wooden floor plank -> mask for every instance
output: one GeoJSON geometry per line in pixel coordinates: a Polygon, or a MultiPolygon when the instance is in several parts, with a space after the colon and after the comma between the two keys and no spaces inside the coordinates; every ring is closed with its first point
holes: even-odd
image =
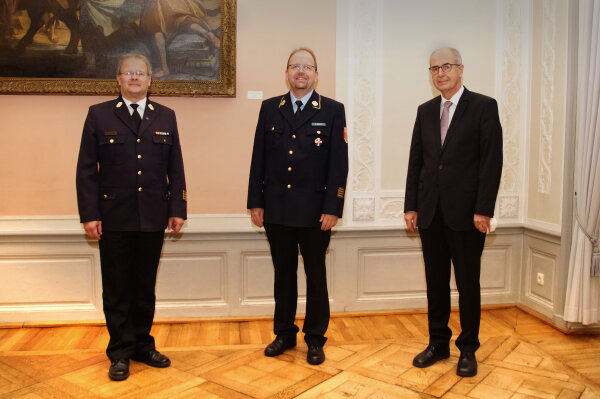
{"type": "MultiPolygon", "coordinates": [[[[57,327],[22,327],[0,328],[0,399],[9,398],[179,398],[275,399],[296,398],[437,398],[458,399],[509,398],[513,399],[534,398],[582,399],[600,398],[600,335],[566,335],[517,308],[486,310],[482,312],[480,348],[477,352],[479,371],[476,377],[464,378],[455,375],[459,351],[453,343],[460,330],[459,314],[453,311],[450,320],[453,335],[450,358],[425,369],[413,368],[411,359],[427,345],[427,315],[423,313],[394,313],[335,317],[331,319],[325,349],[327,360],[319,366],[311,366],[306,361],[307,347],[300,332],[297,346],[274,358],[264,357],[263,348],[274,338],[271,320],[221,320],[157,323],[152,330],[158,349],[172,359],[172,365],[165,369],[157,369],[138,362],[131,361],[131,376],[124,382],[113,382],[107,377],[109,362],[104,353],[109,338],[105,327],[76,325],[57,327]]],[[[301,330],[303,321],[299,319],[296,324],[301,330]]]]}

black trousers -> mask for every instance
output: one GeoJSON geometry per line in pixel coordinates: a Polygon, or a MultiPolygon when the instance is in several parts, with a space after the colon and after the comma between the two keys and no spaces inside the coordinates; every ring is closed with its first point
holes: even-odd
{"type": "Polygon", "coordinates": [[[331,230],[323,231],[318,227],[293,227],[265,223],[265,228],[270,246],[274,269],[274,296],[275,300],[274,333],[278,336],[285,338],[294,338],[299,330],[295,323],[298,293],[297,285],[298,247],[303,258],[306,277],[307,293],[306,313],[303,328],[304,338],[308,345],[324,345],[326,339],[324,335],[328,327],[330,315],[326,276],[326,269],[325,258],[331,235],[331,230]]]}
{"type": "Polygon", "coordinates": [[[459,303],[461,332],[456,341],[457,347],[462,351],[476,351],[479,347],[479,333],[481,306],[480,295],[480,262],[486,236],[474,227],[467,231],[454,231],[444,224],[442,211],[438,208],[431,225],[425,229],[419,228],[423,251],[426,274],[430,344],[435,345],[449,345],[452,333],[448,325],[451,308],[450,282],[451,262],[454,266],[455,279],[459,295],[459,303]]]}
{"type": "Polygon", "coordinates": [[[164,238],[164,232],[137,232],[103,231],[99,244],[100,251],[103,294],[103,307],[110,339],[106,352],[111,360],[129,358],[135,353],[155,349],[154,338],[150,335],[155,309],[155,289],[158,266],[164,238]]]}

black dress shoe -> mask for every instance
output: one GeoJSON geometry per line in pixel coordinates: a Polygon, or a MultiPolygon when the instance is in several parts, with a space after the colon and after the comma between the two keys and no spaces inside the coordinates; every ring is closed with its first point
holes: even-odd
{"type": "Polygon", "coordinates": [[[170,366],[171,362],[168,357],[160,353],[154,349],[155,350],[151,350],[144,352],[139,352],[134,355],[133,360],[137,361],[142,362],[150,366],[160,368],[164,368],[170,366]]]}
{"type": "Polygon", "coordinates": [[[307,362],[312,365],[317,365],[323,363],[325,359],[325,355],[322,346],[309,346],[307,354],[307,362]]]}
{"type": "Polygon", "coordinates": [[[434,364],[438,361],[449,357],[449,349],[447,346],[441,347],[437,347],[433,345],[429,345],[425,350],[417,355],[413,360],[413,364],[415,367],[422,368],[428,367],[434,364]]]}
{"type": "Polygon", "coordinates": [[[471,377],[477,375],[477,363],[476,358],[474,352],[468,352],[464,351],[466,352],[461,352],[458,363],[457,368],[457,375],[465,377],[471,377]]]}
{"type": "Polygon", "coordinates": [[[291,338],[286,339],[278,336],[278,337],[274,338],[276,339],[265,348],[264,353],[266,356],[271,357],[277,356],[281,354],[286,350],[292,348],[296,346],[296,338],[291,338]]]}
{"type": "Polygon", "coordinates": [[[114,381],[121,381],[126,379],[130,376],[129,369],[129,359],[116,359],[118,360],[111,361],[111,365],[109,369],[109,373],[108,374],[110,379],[114,381]]]}

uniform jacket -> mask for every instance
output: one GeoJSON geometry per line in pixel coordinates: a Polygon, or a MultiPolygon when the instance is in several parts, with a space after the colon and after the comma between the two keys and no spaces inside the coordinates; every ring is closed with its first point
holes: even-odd
{"type": "Polygon", "coordinates": [[[441,95],[419,106],[412,137],[405,194],[405,212],[414,211],[418,213],[417,223],[419,228],[427,228],[431,223],[439,201],[445,223],[451,228],[458,231],[474,228],[473,221],[474,213],[492,217],[500,182],[503,158],[502,147],[502,133],[496,101],[489,97],[465,89],[460,98],[447,132],[446,138],[442,147],[440,131],[440,111],[441,95]]]}
{"type": "Polygon", "coordinates": [[[298,117],[294,116],[289,93],[282,96],[267,99],[262,103],[255,135],[250,173],[247,208],[264,208],[264,222],[299,227],[318,227],[321,214],[329,214],[342,217],[346,181],[348,170],[348,147],[345,135],[345,112],[343,104],[314,93],[306,104],[298,117]]]}
{"type": "Polygon", "coordinates": [[[169,217],[180,217],[185,219],[187,215],[185,176],[176,120],[174,111],[148,99],[139,132],[135,128],[135,124],[124,102],[120,98],[91,106],[84,125],[77,168],[76,181],[78,205],[81,222],[101,220],[103,229],[111,231],[160,231],[166,228],[169,217]]]}

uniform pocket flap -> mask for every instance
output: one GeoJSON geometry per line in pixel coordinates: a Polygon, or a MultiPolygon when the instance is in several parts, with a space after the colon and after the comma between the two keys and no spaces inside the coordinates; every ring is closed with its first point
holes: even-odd
{"type": "Polygon", "coordinates": [[[153,138],[153,142],[156,144],[163,144],[172,145],[172,136],[160,135],[154,135],[153,138]]]}
{"type": "Polygon", "coordinates": [[[107,145],[124,143],[124,137],[119,135],[114,135],[104,136],[104,135],[99,137],[99,144],[102,145],[107,145]]]}

